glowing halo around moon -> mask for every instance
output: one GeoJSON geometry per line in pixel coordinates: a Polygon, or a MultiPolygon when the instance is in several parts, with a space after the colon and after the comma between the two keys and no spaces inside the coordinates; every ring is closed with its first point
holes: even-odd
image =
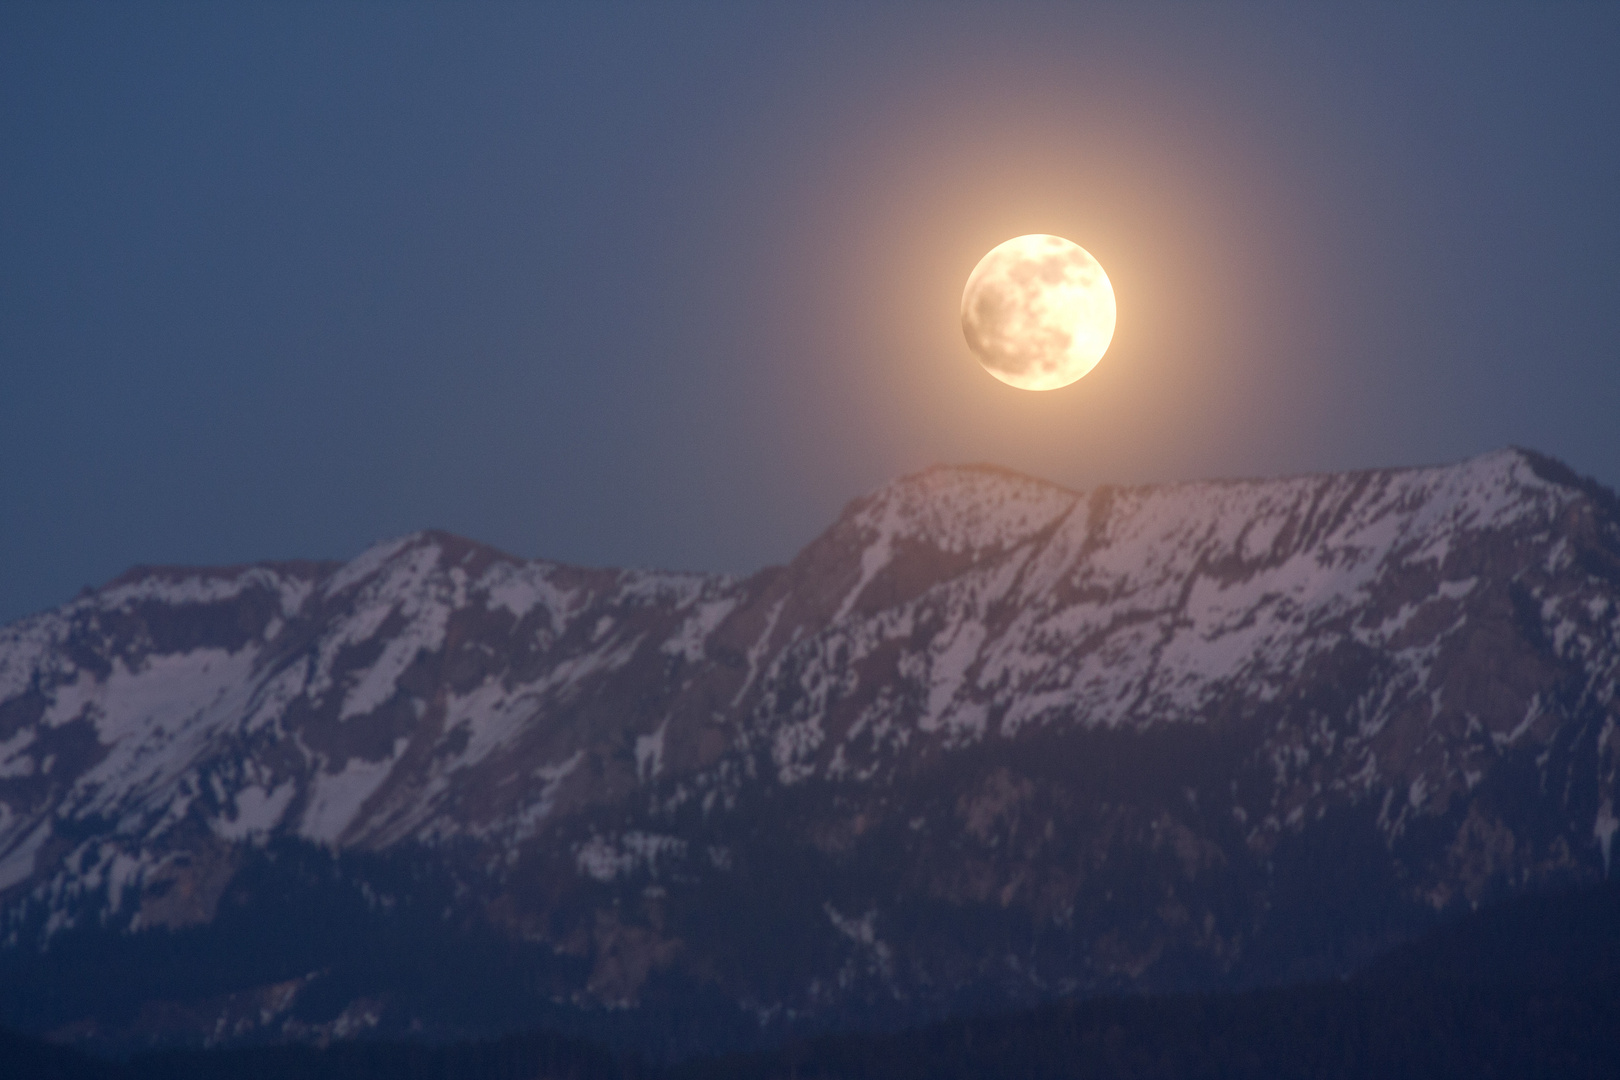
{"type": "Polygon", "coordinates": [[[1067,386],[1090,372],[1106,352],[1116,325],[1116,303],[1112,285],[1098,261],[1085,249],[1064,238],[1046,234],[1032,234],[1013,238],[988,251],[970,274],[962,296],[961,321],[967,343],[984,368],[1001,381],[1024,390],[1045,391],[1067,386]]]}

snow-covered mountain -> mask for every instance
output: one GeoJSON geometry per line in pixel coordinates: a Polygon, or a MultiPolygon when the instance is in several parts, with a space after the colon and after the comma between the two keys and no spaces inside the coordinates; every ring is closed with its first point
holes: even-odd
{"type": "Polygon", "coordinates": [[[140,568],[60,608],[0,629],[0,980],[0,1020],[84,1037],[221,1039],[403,1029],[456,1031],[613,1014],[667,1042],[763,1024],[880,1021],[1087,991],[1215,986],[1345,970],[1446,911],[1520,890],[1609,874],[1614,851],[1620,672],[1620,502],[1549,458],[1510,449],[1447,467],[1072,492],[993,468],[932,468],[857,501],[792,563],[745,578],[587,569],[521,559],[439,532],[382,543],[348,564],[282,563],[223,569],[140,568]],[[74,983],[79,962],[140,970],[139,986],[112,997],[74,983]],[[480,986],[500,1002],[469,1018],[444,1002],[480,986]],[[345,926],[326,946],[301,918],[345,926]],[[446,958],[500,955],[494,969],[446,958]]]}

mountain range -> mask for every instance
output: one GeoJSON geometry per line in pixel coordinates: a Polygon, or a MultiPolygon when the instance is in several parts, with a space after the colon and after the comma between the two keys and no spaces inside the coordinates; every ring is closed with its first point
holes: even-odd
{"type": "Polygon", "coordinates": [[[1517,895],[1613,877],[1620,672],[1620,499],[1550,458],[1510,448],[1451,466],[1071,491],[992,467],[932,468],[857,500],[791,563],[744,577],[567,567],[430,531],[379,544],[348,563],[286,562],[216,569],[141,567],[60,607],[0,629],[0,1024],[109,1047],[403,1034],[450,1038],[544,1025],[668,1054],[748,1045],[819,1027],[891,1027],[1069,997],[1268,986],[1344,975],[1454,914],[1517,895]]]}

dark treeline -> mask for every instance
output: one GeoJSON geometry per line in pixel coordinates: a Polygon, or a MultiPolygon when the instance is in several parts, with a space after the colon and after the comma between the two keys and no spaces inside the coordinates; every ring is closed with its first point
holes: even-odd
{"type": "Polygon", "coordinates": [[[1608,1078],[1620,1072],[1620,987],[1612,985],[1532,994],[1482,993],[1451,997],[1386,995],[1339,985],[1221,996],[1102,1001],[1053,1007],[1026,1015],[950,1023],[902,1035],[828,1037],[769,1053],[689,1063],[671,1070],[670,1080],[776,1080],[780,1078],[860,1080],[1263,1080],[1376,1080],[1513,1077],[1608,1078]]]}
{"type": "Polygon", "coordinates": [[[1611,885],[1523,900],[1469,916],[1389,955],[1351,981],[1238,993],[1064,1002],[1026,1013],[951,1020],[924,1029],[890,1034],[826,1034],[760,1053],[701,1058],[661,1067],[616,1055],[592,1043],[543,1033],[473,1043],[432,1045],[391,1042],[151,1052],[123,1062],[106,1062],[21,1036],[0,1036],[0,1076],[47,1080],[704,1080],[1035,1080],[1103,1077],[1119,1080],[1226,1080],[1460,1078],[1611,1078],[1620,1074],[1620,887],[1611,885]]]}

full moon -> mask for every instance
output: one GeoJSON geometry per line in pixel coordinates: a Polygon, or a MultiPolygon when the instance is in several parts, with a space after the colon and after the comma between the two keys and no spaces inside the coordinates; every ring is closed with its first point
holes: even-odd
{"type": "Polygon", "coordinates": [[[1111,283],[1098,261],[1081,246],[1056,235],[1034,234],[1015,237],[995,247],[981,259],[969,277],[962,297],[961,320],[967,343],[985,369],[1005,383],[1026,390],[1053,390],[1075,382],[1094,368],[1110,344],[1116,321],[1116,303],[1111,283]]]}

